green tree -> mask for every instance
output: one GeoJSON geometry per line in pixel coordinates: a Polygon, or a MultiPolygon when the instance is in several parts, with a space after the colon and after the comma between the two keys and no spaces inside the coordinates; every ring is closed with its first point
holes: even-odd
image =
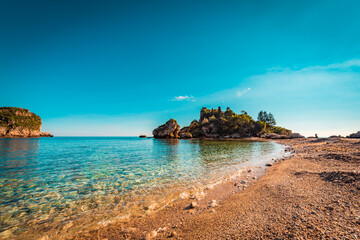
{"type": "Polygon", "coordinates": [[[272,113],[269,113],[268,116],[267,123],[271,126],[275,126],[276,124],[275,118],[274,117],[272,113]]]}
{"type": "Polygon", "coordinates": [[[260,121],[264,121],[264,118],[263,111],[260,111],[257,118],[259,122],[260,121]]]}

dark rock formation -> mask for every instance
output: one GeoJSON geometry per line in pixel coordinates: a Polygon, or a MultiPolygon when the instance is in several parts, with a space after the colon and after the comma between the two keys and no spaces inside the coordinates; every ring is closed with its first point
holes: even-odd
{"type": "Polygon", "coordinates": [[[351,138],[360,138],[360,131],[356,132],[358,133],[353,133],[346,137],[351,138]]]}
{"type": "Polygon", "coordinates": [[[144,135],[140,135],[139,138],[146,138],[148,136],[144,135]]]}
{"type": "Polygon", "coordinates": [[[179,135],[180,127],[174,119],[171,119],[164,124],[153,130],[153,134],[154,138],[179,138],[179,135]]]}
{"type": "Polygon", "coordinates": [[[266,125],[266,123],[253,120],[251,116],[244,111],[240,114],[236,114],[229,108],[226,109],[226,111],[222,111],[220,107],[216,109],[208,109],[205,107],[200,110],[200,117],[199,121],[195,120],[191,122],[190,126],[183,128],[180,133],[180,137],[189,138],[191,133],[191,137],[198,138],[235,138],[254,137],[261,136],[261,134],[272,132],[278,134],[285,135],[289,135],[292,133],[290,130],[276,126],[266,125]]]}
{"type": "Polygon", "coordinates": [[[329,138],[343,138],[343,136],[339,135],[333,135],[329,136],[329,138]]]}
{"type": "Polygon", "coordinates": [[[181,129],[175,120],[171,119],[165,124],[155,129],[153,132],[154,138],[230,138],[261,137],[268,138],[272,138],[276,139],[281,138],[303,138],[299,133],[294,133],[290,130],[264,122],[252,120],[254,119],[244,111],[240,114],[236,114],[228,107],[224,113],[220,107],[217,109],[208,109],[204,106],[200,112],[200,116],[199,121],[193,120],[190,125],[181,129]]]}
{"type": "Polygon", "coordinates": [[[180,138],[192,138],[192,135],[189,130],[189,127],[184,127],[181,129],[180,130],[179,134],[180,138]]]}
{"type": "Polygon", "coordinates": [[[41,132],[41,124],[42,126],[41,118],[37,115],[31,112],[27,109],[11,107],[0,107],[0,137],[50,137],[54,136],[47,132],[41,132]]]}
{"type": "Polygon", "coordinates": [[[263,138],[272,139],[287,139],[300,138],[304,138],[304,136],[303,136],[298,133],[292,133],[287,135],[281,134],[271,133],[267,133],[260,136],[263,138]]]}

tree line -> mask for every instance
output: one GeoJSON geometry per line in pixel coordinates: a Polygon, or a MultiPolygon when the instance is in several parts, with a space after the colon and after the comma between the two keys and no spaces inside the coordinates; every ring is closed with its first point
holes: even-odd
{"type": "Polygon", "coordinates": [[[276,124],[275,118],[274,117],[272,113],[268,113],[265,111],[260,111],[258,115],[258,121],[264,122],[268,125],[271,126],[275,126],[276,124]]]}

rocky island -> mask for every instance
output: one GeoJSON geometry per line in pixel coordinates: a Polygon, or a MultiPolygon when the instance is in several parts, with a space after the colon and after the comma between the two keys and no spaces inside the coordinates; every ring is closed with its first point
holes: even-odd
{"type": "Polygon", "coordinates": [[[246,111],[242,111],[241,114],[237,114],[228,107],[225,112],[219,107],[216,109],[208,109],[204,106],[200,112],[200,120],[193,120],[189,126],[181,128],[174,119],[171,119],[166,123],[153,130],[153,134],[155,138],[185,138],[183,139],[192,138],[236,138],[259,137],[275,139],[294,138],[302,138],[304,137],[297,133],[292,133],[292,131],[282,127],[276,126],[276,122],[272,114],[261,111],[258,116],[258,120],[256,122],[246,111]]]}
{"type": "Polygon", "coordinates": [[[27,109],[12,107],[0,107],[0,137],[52,137],[53,135],[47,132],[41,132],[41,128],[42,124],[41,118],[37,115],[31,112],[27,109]]]}

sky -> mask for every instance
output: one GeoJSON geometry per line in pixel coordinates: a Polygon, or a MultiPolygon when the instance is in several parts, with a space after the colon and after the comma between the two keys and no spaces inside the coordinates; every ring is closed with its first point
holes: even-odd
{"type": "Polygon", "coordinates": [[[0,105],[26,108],[42,117],[43,123],[42,130],[50,132],[57,136],[136,136],[140,134],[151,135],[152,129],[174,117],[182,127],[199,118],[200,108],[229,107],[239,113],[243,109],[256,119],[258,113],[261,109],[274,114],[277,124],[307,136],[346,135],[360,130],[360,13],[360,2],[355,0],[279,1],[275,0],[211,1],[170,1],[166,0],[142,1],[78,1],[70,0],[54,1],[0,0],[0,105]]]}

